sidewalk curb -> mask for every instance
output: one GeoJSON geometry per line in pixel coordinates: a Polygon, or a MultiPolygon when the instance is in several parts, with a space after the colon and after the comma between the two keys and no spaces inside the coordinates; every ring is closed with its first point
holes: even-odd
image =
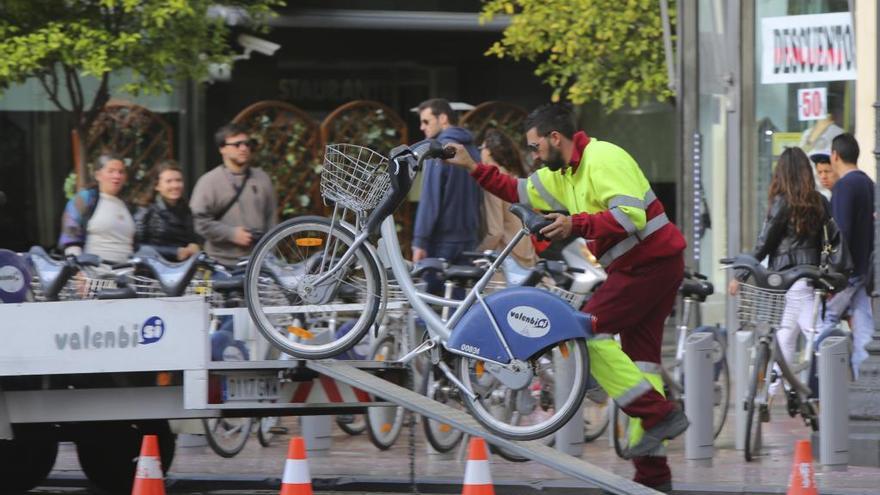
{"type": "MultiPolygon", "coordinates": [[[[279,477],[270,477],[258,475],[171,474],[166,477],[166,485],[170,492],[195,491],[209,492],[220,489],[225,492],[237,490],[277,490],[281,482],[279,477]]],[[[410,479],[362,476],[336,476],[332,477],[314,477],[312,483],[315,491],[408,493],[412,493],[410,479]]],[[[521,482],[501,479],[493,482],[497,493],[514,493],[518,495],[595,495],[600,493],[600,489],[584,484],[554,480],[546,482],[541,481],[521,482]]],[[[787,488],[780,486],[726,486],[686,483],[675,483],[673,494],[702,495],[771,495],[786,494],[787,488]]],[[[416,481],[419,494],[457,494],[461,492],[461,479],[446,477],[418,477],[416,481]]],[[[85,487],[89,484],[83,474],[56,474],[48,478],[41,486],[74,487],[85,487]]],[[[822,495],[871,495],[868,491],[850,489],[822,489],[822,495]]]]}

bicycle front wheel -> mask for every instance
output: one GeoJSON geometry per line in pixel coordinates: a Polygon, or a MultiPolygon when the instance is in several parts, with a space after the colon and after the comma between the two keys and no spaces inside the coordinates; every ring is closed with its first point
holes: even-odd
{"type": "MultiPolygon", "coordinates": [[[[455,408],[461,408],[458,398],[459,393],[442,372],[439,367],[429,367],[425,373],[420,384],[420,393],[433,400],[455,408]]],[[[463,437],[463,433],[446,423],[424,416],[421,421],[427,441],[435,451],[442,453],[450,452],[460,443],[463,437]]]]}
{"type": "Polygon", "coordinates": [[[532,375],[531,380],[523,387],[516,389],[509,388],[485,369],[483,361],[465,357],[459,358],[459,376],[463,384],[477,396],[477,400],[463,399],[466,405],[474,417],[488,429],[506,438],[517,440],[534,440],[552,434],[568,422],[577,411],[584,398],[588,376],[588,361],[586,345],[584,339],[570,339],[540,351],[528,359],[532,375]],[[561,367],[566,367],[565,373],[572,377],[571,384],[557,385],[556,377],[563,375],[561,367]]]}
{"type": "Polygon", "coordinates": [[[586,399],[583,404],[584,434],[584,442],[591,442],[600,437],[607,429],[609,422],[610,410],[609,408],[614,404],[610,397],[602,388],[597,386],[591,389],[586,392],[586,399]]]}
{"type": "Polygon", "coordinates": [[[342,259],[354,243],[354,234],[347,228],[322,217],[298,217],[281,223],[262,238],[255,248],[247,268],[246,295],[249,312],[259,331],[273,346],[297,358],[320,359],[333,357],[351,348],[362,339],[376,318],[381,300],[381,283],[377,263],[366,247],[360,245],[343,264],[342,259]],[[337,332],[335,323],[343,319],[355,322],[347,332],[337,332]],[[320,277],[335,269],[327,280],[319,282],[320,277]]]}
{"type": "Polygon", "coordinates": [[[237,455],[244,447],[247,441],[253,425],[254,418],[212,418],[208,419],[202,419],[208,444],[213,451],[222,457],[227,458],[231,458],[237,455]]]}
{"type": "Polygon", "coordinates": [[[754,365],[750,384],[745,406],[747,415],[746,422],[744,455],[747,462],[751,462],[754,458],[758,456],[761,448],[762,426],[762,420],[760,416],[761,408],[767,406],[766,402],[757,395],[767,389],[766,385],[770,356],[770,350],[767,342],[760,342],[755,349],[754,365]]]}

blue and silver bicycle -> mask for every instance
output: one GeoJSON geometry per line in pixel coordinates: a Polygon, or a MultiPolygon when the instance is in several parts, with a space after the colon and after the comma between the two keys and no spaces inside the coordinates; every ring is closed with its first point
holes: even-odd
{"type": "Polygon", "coordinates": [[[355,345],[381,317],[387,300],[387,277],[378,260],[388,264],[416,314],[425,322],[429,337],[398,360],[407,363],[425,354],[457,390],[456,394],[477,420],[494,433],[511,439],[530,440],[547,436],[565,424],[578,410],[587,388],[589,371],[586,340],[591,337],[591,319],[555,295],[541,289],[525,287],[507,288],[483,297],[486,286],[519,240],[531,233],[537,233],[550,222],[521,204],[510,208],[524,225],[462,301],[442,298],[416,290],[401,251],[392,214],[406,198],[414,178],[426,159],[444,157],[445,152],[439,142],[427,141],[413,147],[401,146],[392,150],[388,158],[361,146],[345,144],[328,146],[320,182],[323,197],[335,205],[331,218],[308,216],[287,220],[263,236],[253,252],[246,279],[246,297],[251,316],[267,340],[284,352],[302,359],[321,359],[334,357],[355,345]],[[275,323],[277,315],[333,313],[355,321],[350,331],[343,335],[326,335],[308,328],[289,328],[281,332],[275,323]],[[286,297],[286,305],[260,297],[259,278],[264,263],[283,267],[277,281],[286,297]],[[317,252],[321,260],[307,270],[284,270],[283,266],[299,266],[317,252]],[[433,306],[454,308],[453,314],[444,323],[433,306]],[[286,333],[295,334],[297,339],[287,338],[286,333]],[[557,384],[563,374],[569,379],[557,384]]]}

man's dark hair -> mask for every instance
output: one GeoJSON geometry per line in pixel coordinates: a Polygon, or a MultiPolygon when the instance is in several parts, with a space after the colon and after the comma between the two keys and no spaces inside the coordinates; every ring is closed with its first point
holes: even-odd
{"type": "Polygon", "coordinates": [[[435,117],[439,117],[442,113],[446,115],[450,125],[457,125],[458,119],[448,100],[441,98],[432,98],[421,103],[418,108],[418,112],[421,113],[425,108],[430,108],[432,113],[435,117]]]}
{"type": "Polygon", "coordinates": [[[572,138],[576,131],[573,112],[571,105],[560,103],[553,103],[540,106],[533,110],[526,119],[524,125],[524,131],[535,128],[539,136],[547,136],[553,131],[557,131],[568,139],[572,138]]]}
{"type": "Polygon", "coordinates": [[[219,128],[215,133],[214,137],[217,147],[220,148],[224,146],[227,138],[230,136],[241,134],[249,135],[249,129],[243,125],[238,123],[231,122],[219,128]]]}
{"type": "Polygon", "coordinates": [[[849,133],[843,133],[832,139],[832,152],[836,152],[843,162],[850,164],[856,164],[860,153],[859,146],[854,136],[849,133]]]}

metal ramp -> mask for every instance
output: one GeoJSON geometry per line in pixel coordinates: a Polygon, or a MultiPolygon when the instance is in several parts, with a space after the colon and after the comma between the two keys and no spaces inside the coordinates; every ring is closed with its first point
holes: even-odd
{"type": "Polygon", "coordinates": [[[621,495],[662,495],[662,493],[608,472],[589,463],[542,444],[539,440],[518,442],[505,439],[486,430],[466,412],[458,410],[437,402],[404,387],[393,384],[352,366],[345,361],[323,360],[307,361],[307,366],[314,371],[351,385],[395,403],[413,412],[447,423],[464,432],[485,438],[489,442],[573,477],[590,483],[602,489],[621,495]]]}

